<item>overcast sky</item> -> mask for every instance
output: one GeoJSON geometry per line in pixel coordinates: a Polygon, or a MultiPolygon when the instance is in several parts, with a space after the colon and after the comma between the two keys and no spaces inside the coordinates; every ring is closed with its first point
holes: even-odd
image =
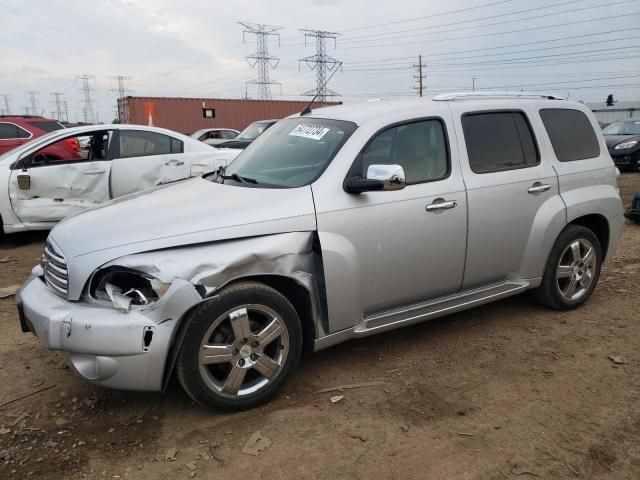
{"type": "MultiPolygon", "coordinates": [[[[1,37],[0,62],[0,94],[9,94],[11,111],[22,113],[29,104],[28,90],[35,90],[38,111],[48,116],[55,109],[50,92],[59,91],[68,103],[69,121],[82,120],[80,83],[73,75],[91,74],[92,99],[100,121],[110,121],[114,115],[116,83],[109,76],[124,75],[132,78],[125,83],[133,95],[236,98],[245,96],[245,82],[256,76],[243,56],[255,53],[254,39],[248,34],[243,44],[243,21],[284,27],[269,42],[271,55],[281,58],[277,67],[270,72],[271,78],[282,83],[272,87],[273,98],[292,99],[315,86],[315,73],[297,60],[316,53],[313,41],[306,46],[300,28],[319,29],[338,33],[335,47],[331,40],[326,53],[343,62],[343,69],[335,74],[328,87],[342,94],[345,102],[361,101],[369,97],[416,95],[413,65],[420,53],[426,66],[426,93],[471,90],[474,76],[477,89],[525,90],[548,91],[580,101],[603,101],[610,92],[619,100],[640,100],[640,0],[612,0],[607,4],[599,0],[451,0],[444,2],[417,0],[398,0],[382,2],[351,0],[0,0],[1,37]]],[[[249,85],[247,94],[255,98],[256,87],[249,85]]]]}

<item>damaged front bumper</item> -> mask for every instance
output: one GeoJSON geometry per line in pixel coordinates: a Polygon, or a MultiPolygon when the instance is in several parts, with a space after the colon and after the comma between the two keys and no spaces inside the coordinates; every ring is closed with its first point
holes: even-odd
{"type": "Polygon", "coordinates": [[[101,386],[118,389],[144,391],[161,391],[163,384],[163,379],[169,351],[178,325],[185,313],[204,300],[192,284],[184,280],[176,279],[161,300],[147,306],[132,309],[125,313],[108,306],[83,301],[73,302],[65,300],[52,292],[42,280],[40,267],[36,267],[29,279],[16,295],[22,328],[35,334],[43,347],[64,352],[70,367],[85,380],[101,386]]]}

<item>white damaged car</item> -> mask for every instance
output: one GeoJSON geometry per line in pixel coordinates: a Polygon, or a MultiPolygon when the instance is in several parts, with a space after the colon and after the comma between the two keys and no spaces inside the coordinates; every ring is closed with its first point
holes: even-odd
{"type": "Polygon", "coordinates": [[[217,151],[205,144],[182,134],[159,128],[125,124],[119,125],[94,125],[58,130],[32,140],[0,156],[0,233],[11,233],[28,230],[44,230],[52,228],[57,222],[71,215],[124,195],[210,172],[231,162],[240,152],[232,149],[217,151]]]}

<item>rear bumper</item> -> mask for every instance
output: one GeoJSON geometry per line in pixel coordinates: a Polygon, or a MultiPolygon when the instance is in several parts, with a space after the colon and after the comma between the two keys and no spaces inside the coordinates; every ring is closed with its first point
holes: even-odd
{"type": "Polygon", "coordinates": [[[186,311],[202,299],[189,282],[177,280],[161,300],[144,309],[132,309],[125,314],[111,307],[84,302],[70,302],[53,293],[40,278],[37,269],[16,295],[21,328],[34,333],[43,347],[64,352],[70,367],[85,380],[98,385],[116,389],[146,391],[160,391],[162,387],[166,360],[176,327],[186,311]]]}

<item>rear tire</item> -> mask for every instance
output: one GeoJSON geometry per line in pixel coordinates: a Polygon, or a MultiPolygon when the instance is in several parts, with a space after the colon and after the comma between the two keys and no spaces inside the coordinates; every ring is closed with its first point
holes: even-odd
{"type": "Polygon", "coordinates": [[[567,310],[577,308],[586,302],[591,295],[597,283],[601,268],[602,256],[600,242],[594,233],[588,228],[577,225],[568,225],[559,235],[550,253],[541,284],[535,291],[535,295],[541,303],[551,308],[559,310],[567,310]]]}
{"type": "Polygon", "coordinates": [[[263,284],[252,282],[243,282],[223,289],[197,309],[187,329],[176,366],[177,376],[185,391],[199,404],[205,407],[229,410],[236,410],[252,408],[267,402],[276,395],[297,365],[302,351],[302,327],[295,308],[281,293],[263,284]]]}

